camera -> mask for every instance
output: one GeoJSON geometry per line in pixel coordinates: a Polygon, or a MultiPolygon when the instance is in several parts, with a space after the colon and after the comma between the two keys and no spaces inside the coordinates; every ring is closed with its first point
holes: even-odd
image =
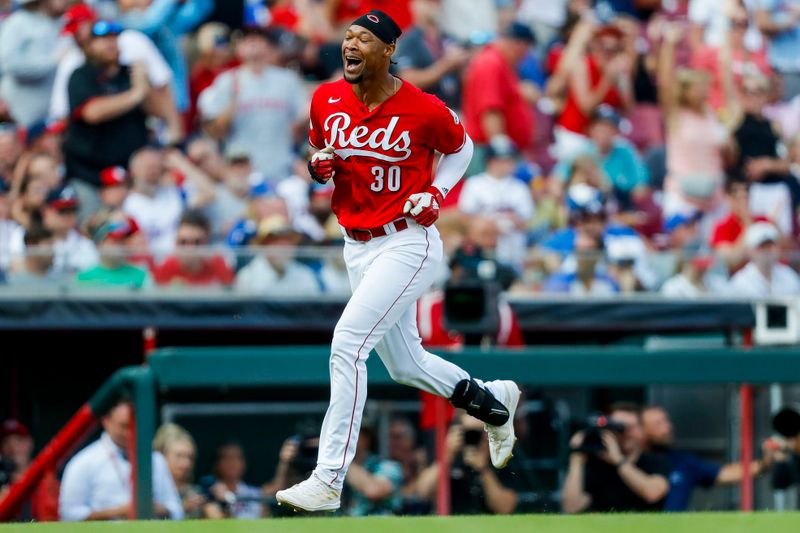
{"type": "Polygon", "coordinates": [[[782,436],[788,438],[795,438],[800,436],[800,412],[787,406],[779,411],[773,416],[772,421],[773,429],[782,436]]]}
{"type": "Polygon", "coordinates": [[[483,434],[483,432],[479,430],[465,430],[464,433],[464,444],[470,446],[476,446],[480,444],[483,434]]]}
{"type": "Polygon", "coordinates": [[[312,471],[316,467],[318,455],[318,439],[316,437],[304,437],[299,435],[294,437],[299,444],[297,453],[291,464],[292,468],[299,473],[306,473],[312,471]]]}
{"type": "Polygon", "coordinates": [[[602,441],[602,431],[609,431],[618,437],[624,433],[626,428],[625,425],[614,422],[604,415],[592,415],[587,422],[587,427],[584,431],[584,438],[582,443],[576,451],[591,454],[597,454],[605,451],[605,446],[602,441]]]}

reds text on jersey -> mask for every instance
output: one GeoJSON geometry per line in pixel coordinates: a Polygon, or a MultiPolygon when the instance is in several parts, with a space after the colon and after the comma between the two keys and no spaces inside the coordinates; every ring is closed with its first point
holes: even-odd
{"type": "Polygon", "coordinates": [[[398,92],[370,112],[354,93],[352,86],[343,79],[336,82],[321,85],[314,93],[311,104],[310,144],[317,149],[333,146],[337,155],[334,180],[335,186],[332,202],[332,208],[342,226],[351,229],[373,228],[403,217],[402,208],[406,199],[412,194],[424,191],[432,182],[435,151],[447,154],[459,151],[465,142],[465,131],[457,116],[435,97],[404,81],[398,92]]]}

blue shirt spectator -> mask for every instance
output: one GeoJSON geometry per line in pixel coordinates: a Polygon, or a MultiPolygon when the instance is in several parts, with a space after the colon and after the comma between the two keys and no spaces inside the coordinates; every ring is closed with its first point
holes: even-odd
{"type": "Polygon", "coordinates": [[[692,493],[696,487],[710,488],[716,484],[722,466],[720,466],[688,453],[670,450],[667,455],[672,467],[669,478],[670,489],[664,504],[664,510],[671,512],[686,511],[689,507],[692,493]]]}
{"type": "MultiPolygon", "coordinates": [[[[155,0],[146,10],[127,9],[122,15],[120,20],[125,27],[143,32],[151,38],[173,71],[174,77],[174,91],[178,110],[182,112],[187,110],[189,105],[188,72],[188,64],[179,39],[185,34],[193,30],[206,19],[213,9],[215,3],[211,0],[155,0]]],[[[126,6],[120,8],[125,10],[126,6]]]]}

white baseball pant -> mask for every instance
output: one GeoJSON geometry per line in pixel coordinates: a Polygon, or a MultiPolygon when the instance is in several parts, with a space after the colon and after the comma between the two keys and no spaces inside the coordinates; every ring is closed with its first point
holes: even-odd
{"type": "Polygon", "coordinates": [[[344,256],[353,293],[335,329],[330,357],[331,399],[321,430],[316,476],[340,490],[348,468],[356,453],[356,445],[367,393],[366,360],[374,347],[394,380],[446,398],[450,398],[458,381],[471,378],[467,372],[455,365],[426,351],[422,346],[416,323],[416,300],[433,284],[443,256],[442,244],[436,227],[425,228],[409,220],[409,229],[362,243],[346,238],[344,256]]]}

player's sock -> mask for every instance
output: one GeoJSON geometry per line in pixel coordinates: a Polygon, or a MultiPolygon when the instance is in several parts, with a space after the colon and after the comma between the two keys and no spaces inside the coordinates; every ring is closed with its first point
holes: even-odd
{"type": "Polygon", "coordinates": [[[479,385],[477,381],[472,379],[464,379],[457,384],[450,401],[455,407],[465,409],[468,414],[488,424],[495,426],[500,426],[506,423],[509,418],[509,413],[507,408],[500,402],[495,397],[485,386],[479,385]]]}

